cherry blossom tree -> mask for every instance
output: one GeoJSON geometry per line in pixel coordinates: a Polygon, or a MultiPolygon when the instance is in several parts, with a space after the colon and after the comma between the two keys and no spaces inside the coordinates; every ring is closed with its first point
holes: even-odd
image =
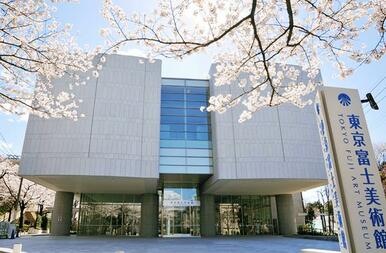
{"type": "Polygon", "coordinates": [[[24,221],[24,213],[25,209],[31,206],[39,204],[44,202],[45,205],[52,206],[54,199],[54,192],[42,186],[28,180],[22,178],[18,176],[18,164],[10,162],[11,163],[6,163],[8,167],[4,169],[5,173],[0,184],[1,193],[0,194],[0,199],[3,199],[5,201],[10,201],[13,203],[12,207],[18,207],[20,212],[19,224],[19,228],[22,228],[24,221]]]}
{"type": "Polygon", "coordinates": [[[124,10],[109,0],[104,0],[103,15],[110,25],[101,31],[101,35],[105,37],[109,47],[106,51],[117,50],[132,42],[148,47],[150,59],[160,56],[181,59],[186,56],[212,50],[216,64],[215,85],[220,86],[236,82],[240,89],[239,95],[223,94],[210,97],[209,106],[203,109],[210,111],[224,112],[229,108],[240,104],[245,107],[239,118],[240,123],[251,118],[253,113],[263,108],[288,103],[301,107],[311,103],[305,96],[315,90],[319,83],[315,81],[322,63],[321,59],[334,66],[342,78],[349,76],[359,66],[381,58],[386,53],[385,32],[386,6],[384,0],[371,0],[367,1],[349,0],[249,0],[228,1],[208,0],[162,0],[152,13],[140,14],[126,14],[124,10]],[[361,40],[366,33],[375,33],[373,42],[369,45],[362,44],[361,40]],[[300,79],[300,70],[287,64],[299,65],[309,78],[306,82],[300,79]],[[239,78],[243,72],[249,74],[247,78],[239,78]],[[289,79],[289,83],[282,80],[289,79]]]}
{"type": "Polygon", "coordinates": [[[10,172],[15,172],[16,170],[16,164],[6,158],[2,157],[0,157],[0,215],[2,215],[6,213],[9,213],[8,220],[10,222],[12,209],[14,208],[15,204],[12,198],[7,194],[7,190],[6,186],[2,183],[2,181],[5,175],[10,172]]]}
{"type": "Polygon", "coordinates": [[[386,143],[381,143],[383,144],[378,144],[374,145],[374,149],[377,160],[377,163],[381,179],[382,184],[384,189],[385,197],[386,195],[386,143]]]}
{"type": "MultiPolygon", "coordinates": [[[[17,169],[17,164],[13,161],[6,158],[0,156],[0,181],[7,173],[16,171],[17,169]]],[[[1,184],[0,186],[1,188],[1,184]]]]}
{"type": "MultiPolygon", "coordinates": [[[[43,0],[0,0],[0,111],[20,115],[31,113],[44,117],[64,117],[76,119],[80,116],[77,110],[80,101],[70,91],[77,85],[85,84],[86,80],[81,80],[79,73],[92,69],[92,61],[98,50],[86,52],[79,47],[70,32],[71,28],[69,24],[61,25],[53,18],[54,6],[50,5],[43,0]],[[69,91],[55,91],[53,81],[59,78],[68,78],[69,91]]],[[[60,2],[57,0],[52,0],[52,2],[60,2]]]]}

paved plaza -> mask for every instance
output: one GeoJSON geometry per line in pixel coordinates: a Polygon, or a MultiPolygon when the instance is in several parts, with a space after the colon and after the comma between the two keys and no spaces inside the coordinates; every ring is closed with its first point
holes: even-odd
{"type": "Polygon", "coordinates": [[[112,253],[119,251],[126,253],[151,253],[155,252],[166,253],[178,252],[183,253],[192,253],[221,252],[244,253],[248,252],[269,253],[298,253],[302,249],[309,248],[331,250],[339,251],[339,246],[337,242],[324,241],[304,239],[298,239],[276,236],[245,237],[243,238],[227,237],[205,238],[159,238],[155,239],[133,238],[127,238],[86,237],[72,236],[70,237],[28,236],[12,240],[0,240],[0,247],[11,247],[15,243],[22,243],[24,251],[28,253],[112,253]]]}

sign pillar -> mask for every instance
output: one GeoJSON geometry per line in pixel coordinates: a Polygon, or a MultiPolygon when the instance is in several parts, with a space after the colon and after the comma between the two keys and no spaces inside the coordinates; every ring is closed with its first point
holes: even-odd
{"type": "Polygon", "coordinates": [[[318,91],[315,101],[317,120],[331,196],[334,208],[334,212],[338,225],[338,233],[341,251],[343,253],[371,253],[386,252],[386,230],[384,217],[386,213],[386,202],[367,127],[359,95],[357,90],[328,87],[323,87],[318,91]]]}

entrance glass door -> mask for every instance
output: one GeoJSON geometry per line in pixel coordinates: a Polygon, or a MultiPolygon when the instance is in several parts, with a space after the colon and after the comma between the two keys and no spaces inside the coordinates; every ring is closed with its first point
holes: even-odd
{"type": "Polygon", "coordinates": [[[161,220],[161,236],[166,237],[181,237],[200,236],[200,222],[199,217],[200,203],[198,199],[196,188],[165,188],[162,195],[161,220]]]}

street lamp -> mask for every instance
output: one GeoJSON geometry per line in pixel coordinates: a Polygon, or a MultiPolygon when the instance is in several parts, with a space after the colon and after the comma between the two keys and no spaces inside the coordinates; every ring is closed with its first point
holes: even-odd
{"type": "Polygon", "coordinates": [[[379,108],[373,97],[371,93],[367,93],[366,95],[366,99],[362,99],[361,102],[362,103],[367,103],[367,102],[369,103],[371,108],[375,110],[379,110],[379,108]]]}

